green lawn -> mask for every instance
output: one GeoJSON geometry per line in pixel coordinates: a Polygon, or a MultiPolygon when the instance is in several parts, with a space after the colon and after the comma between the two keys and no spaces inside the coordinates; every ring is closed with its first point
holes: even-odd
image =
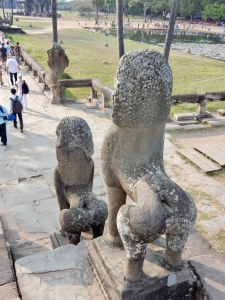
{"type": "Polygon", "coordinates": [[[14,20],[14,25],[20,27],[24,30],[39,30],[48,29],[52,28],[52,23],[51,21],[47,22],[42,22],[29,19],[25,19],[28,21],[23,20],[22,21],[20,17],[18,22],[14,20]],[[30,23],[32,23],[32,27],[29,26],[30,23]]]}
{"type": "MultiPolygon", "coordinates": [[[[92,32],[78,29],[63,29],[59,31],[59,41],[63,40],[62,46],[65,50],[70,60],[70,65],[65,71],[73,78],[77,79],[86,78],[97,78],[112,88],[115,74],[118,65],[117,42],[116,38],[109,36],[107,37],[102,34],[92,32]],[[105,47],[106,43],[110,47],[105,47]]],[[[208,91],[215,91],[224,90],[225,74],[225,63],[223,62],[182,53],[177,51],[172,51],[169,62],[173,72],[174,82],[173,93],[198,93],[208,91]]],[[[52,47],[52,33],[39,34],[41,35],[10,34],[13,42],[19,41],[22,47],[42,65],[47,68],[47,56],[46,51],[52,47]]],[[[155,49],[162,52],[162,49],[149,45],[142,44],[129,40],[125,40],[125,48],[126,52],[133,50],[143,49],[155,49]]],[[[171,113],[180,112],[186,112],[195,111],[197,105],[193,104],[177,105],[172,107],[171,113]]],[[[87,89],[69,89],[67,96],[74,96],[74,98],[85,98],[89,93],[87,89]]],[[[209,103],[206,108],[212,112],[219,108],[225,107],[225,103],[217,103],[209,103]]]]}

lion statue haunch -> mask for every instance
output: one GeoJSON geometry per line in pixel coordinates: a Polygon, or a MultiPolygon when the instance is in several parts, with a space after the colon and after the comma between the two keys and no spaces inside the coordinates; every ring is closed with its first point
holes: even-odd
{"type": "Polygon", "coordinates": [[[69,60],[64,50],[58,43],[54,42],[53,45],[53,47],[47,51],[48,57],[48,61],[47,61],[50,71],[50,75],[51,83],[53,84],[57,84],[57,80],[60,79],[61,75],[62,75],[66,67],[68,67],[69,63],[69,60]]]}
{"type": "Polygon", "coordinates": [[[162,55],[155,51],[141,50],[127,53],[121,58],[114,83],[115,87],[113,115],[113,122],[104,139],[102,149],[102,169],[107,193],[109,212],[109,228],[108,241],[115,245],[124,245],[127,257],[125,268],[125,277],[132,282],[139,279],[142,272],[143,263],[147,248],[147,243],[153,241],[160,234],[166,234],[167,244],[163,259],[172,267],[180,266],[182,251],[188,236],[188,231],[194,224],[196,217],[196,207],[193,199],[167,176],[164,169],[163,154],[165,127],[165,123],[170,110],[170,102],[172,87],[172,73],[168,64],[162,55]],[[133,206],[125,204],[127,194],[134,202],[133,206]]]}
{"type": "Polygon", "coordinates": [[[64,117],[57,127],[56,131],[57,137],[56,152],[58,164],[55,170],[54,179],[56,193],[60,209],[60,216],[59,218],[62,231],[67,237],[70,243],[76,245],[80,240],[81,231],[86,228],[92,227],[94,238],[102,235],[103,233],[105,221],[108,215],[107,204],[103,201],[98,199],[92,194],[92,190],[94,171],[94,163],[91,157],[94,153],[92,135],[91,131],[86,121],[78,117],[64,117]]]}

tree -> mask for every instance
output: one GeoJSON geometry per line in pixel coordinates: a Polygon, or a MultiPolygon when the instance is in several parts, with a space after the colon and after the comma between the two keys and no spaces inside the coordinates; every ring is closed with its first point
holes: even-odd
{"type": "Polygon", "coordinates": [[[154,7],[154,0],[152,0],[151,7],[151,12],[150,19],[150,23],[152,20],[153,13],[154,7]]]}
{"type": "Polygon", "coordinates": [[[53,33],[53,42],[59,43],[58,42],[58,38],[57,23],[57,11],[56,0],[51,0],[52,15],[52,19],[53,33]]]}
{"type": "Polygon", "coordinates": [[[78,12],[82,15],[83,13],[87,13],[89,18],[90,14],[90,12],[93,11],[93,4],[92,0],[77,0],[77,1],[72,3],[72,9],[76,11],[80,11],[78,12]]]}
{"type": "Polygon", "coordinates": [[[119,59],[123,56],[125,52],[124,45],[123,28],[123,0],[117,0],[116,5],[117,3],[117,33],[118,45],[119,59]]]}
{"type": "Polygon", "coordinates": [[[129,9],[129,13],[133,15],[141,15],[143,11],[143,0],[130,0],[130,1],[128,5],[129,9]]]}
{"type": "Polygon", "coordinates": [[[103,7],[104,3],[104,0],[92,0],[94,8],[95,6],[96,8],[96,17],[98,20],[98,15],[99,9],[103,7]]]}
{"type": "Polygon", "coordinates": [[[203,18],[208,19],[206,18],[211,18],[215,20],[219,20],[223,18],[225,15],[225,4],[220,4],[216,2],[217,3],[210,4],[207,6],[205,8],[203,12],[203,18]]]}
{"type": "Polygon", "coordinates": [[[171,48],[171,46],[174,29],[174,27],[177,15],[178,10],[179,0],[173,0],[173,2],[170,15],[169,24],[169,25],[166,38],[164,49],[164,56],[166,60],[167,62],[169,58],[170,46],[171,48]]]}
{"type": "Polygon", "coordinates": [[[11,4],[11,25],[13,25],[13,0],[10,0],[11,4]]]}
{"type": "Polygon", "coordinates": [[[146,10],[147,0],[144,0],[144,14],[143,19],[145,23],[146,21],[146,10]]]}
{"type": "Polygon", "coordinates": [[[1,0],[0,2],[2,3],[2,6],[3,16],[5,20],[5,16],[4,5],[4,0],[1,0]]]}
{"type": "Polygon", "coordinates": [[[179,11],[180,11],[180,15],[184,17],[189,16],[191,19],[192,20],[193,15],[202,11],[201,1],[199,0],[180,0],[179,11]]]}
{"type": "Polygon", "coordinates": [[[171,3],[171,1],[165,0],[159,0],[155,1],[154,7],[154,11],[156,14],[164,16],[163,13],[166,12],[170,11],[171,3]]]}

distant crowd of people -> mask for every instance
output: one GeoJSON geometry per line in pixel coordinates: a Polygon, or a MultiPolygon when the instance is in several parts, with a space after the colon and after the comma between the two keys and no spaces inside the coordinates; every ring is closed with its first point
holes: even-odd
{"type": "Polygon", "coordinates": [[[7,108],[0,104],[0,130],[1,144],[4,148],[4,150],[7,150],[7,138],[6,125],[9,121],[13,121],[14,128],[17,128],[17,116],[20,123],[20,130],[23,134],[23,117],[22,113],[28,106],[26,97],[29,92],[29,88],[26,82],[23,78],[21,73],[17,74],[20,69],[20,63],[21,49],[18,41],[15,46],[10,43],[10,40],[7,40],[4,33],[0,32],[0,84],[1,88],[4,84],[3,79],[3,72],[8,75],[10,75],[11,89],[11,95],[9,99],[9,114],[7,108]]]}

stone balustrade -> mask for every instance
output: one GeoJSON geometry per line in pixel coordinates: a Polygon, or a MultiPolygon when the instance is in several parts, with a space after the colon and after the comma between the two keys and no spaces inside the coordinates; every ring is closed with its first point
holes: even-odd
{"type": "MultiPolygon", "coordinates": [[[[65,93],[66,88],[77,88],[90,87],[90,95],[87,97],[90,102],[94,101],[94,99],[99,99],[98,94],[100,92],[102,101],[101,108],[110,108],[110,101],[113,102],[114,95],[114,91],[107,86],[96,78],[89,78],[87,79],[66,79],[58,80],[58,86],[61,91],[61,101],[63,104],[66,100],[65,93]]],[[[171,97],[172,106],[173,105],[184,103],[197,103],[196,115],[200,117],[205,116],[206,112],[206,107],[208,102],[217,101],[225,101],[225,91],[214,91],[212,92],[204,92],[199,94],[195,93],[183,94],[173,94],[171,97]]],[[[44,83],[43,90],[49,90],[51,85],[50,74],[29,55],[26,51],[22,49],[21,54],[26,66],[28,66],[28,70],[31,71],[34,77],[38,77],[38,83],[44,83]]]]}

